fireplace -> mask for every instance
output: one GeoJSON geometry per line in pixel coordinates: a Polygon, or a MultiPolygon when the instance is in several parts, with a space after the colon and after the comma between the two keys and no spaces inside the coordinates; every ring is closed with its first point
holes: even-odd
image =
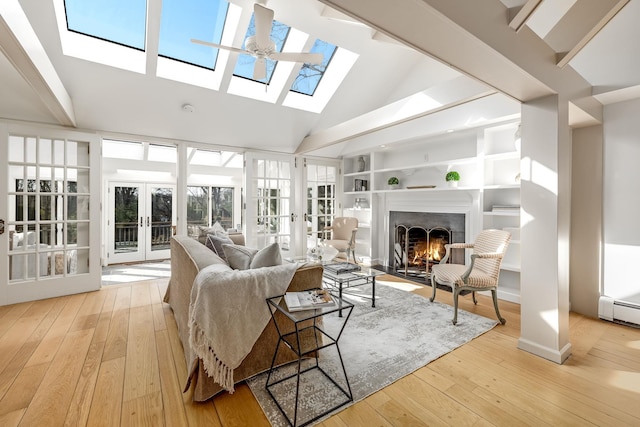
{"type": "MultiPolygon", "coordinates": [[[[445,255],[445,244],[457,242],[464,242],[465,236],[465,214],[453,213],[396,212],[390,211],[390,248],[389,267],[399,274],[426,279],[432,265],[439,262],[445,255]]],[[[448,262],[459,263],[464,263],[464,250],[453,250],[448,262]]]]}

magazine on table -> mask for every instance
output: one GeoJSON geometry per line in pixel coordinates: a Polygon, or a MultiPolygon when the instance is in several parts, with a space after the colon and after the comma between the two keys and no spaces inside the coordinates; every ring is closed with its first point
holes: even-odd
{"type": "Polygon", "coordinates": [[[335,274],[339,274],[351,272],[360,271],[361,269],[359,265],[346,262],[341,262],[337,263],[324,264],[323,268],[335,274]]]}
{"type": "Polygon", "coordinates": [[[297,292],[287,292],[284,297],[288,310],[291,312],[334,306],[337,305],[327,289],[316,289],[312,290],[297,292]]]}

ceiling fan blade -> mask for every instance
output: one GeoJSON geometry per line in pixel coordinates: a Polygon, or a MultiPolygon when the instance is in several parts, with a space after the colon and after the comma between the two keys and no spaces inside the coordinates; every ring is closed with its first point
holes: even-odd
{"type": "Polygon", "coordinates": [[[253,79],[256,80],[262,80],[266,78],[267,74],[267,68],[266,59],[262,58],[257,58],[255,62],[254,67],[253,79]]]}
{"type": "Polygon", "coordinates": [[[321,53],[308,53],[286,52],[275,52],[270,55],[270,59],[277,60],[296,62],[315,64],[321,64],[324,59],[324,55],[321,53]]]}
{"type": "Polygon", "coordinates": [[[254,6],[254,18],[256,34],[255,35],[257,45],[263,47],[269,46],[271,42],[270,39],[274,14],[274,11],[256,3],[254,6]]]}
{"type": "Polygon", "coordinates": [[[215,48],[227,50],[234,52],[245,54],[249,54],[251,53],[245,50],[233,47],[218,44],[210,42],[200,40],[196,39],[191,39],[192,44],[193,43],[202,45],[215,48]]]}

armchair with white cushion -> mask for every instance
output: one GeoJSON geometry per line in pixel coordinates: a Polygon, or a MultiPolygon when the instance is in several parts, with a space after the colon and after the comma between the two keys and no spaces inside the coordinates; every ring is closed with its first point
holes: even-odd
{"type": "Polygon", "coordinates": [[[349,256],[352,255],[354,263],[357,263],[355,254],[356,238],[356,234],[358,230],[358,219],[354,217],[335,217],[330,225],[323,228],[324,235],[323,240],[323,244],[335,248],[339,253],[344,253],[348,262],[349,256]],[[326,238],[330,232],[331,234],[330,238],[326,238]]]}
{"type": "Polygon", "coordinates": [[[434,301],[438,284],[451,288],[453,294],[454,310],[453,325],[457,324],[458,296],[461,291],[471,291],[474,304],[477,304],[476,291],[491,291],[496,314],[502,325],[507,321],[500,315],[497,298],[497,289],[501,263],[507,249],[511,236],[509,232],[503,230],[489,229],[480,232],[474,243],[455,243],[445,245],[446,253],[440,263],[432,266],[431,273],[432,296],[429,301],[434,301]],[[447,263],[451,250],[456,248],[473,249],[469,266],[447,263]]]}

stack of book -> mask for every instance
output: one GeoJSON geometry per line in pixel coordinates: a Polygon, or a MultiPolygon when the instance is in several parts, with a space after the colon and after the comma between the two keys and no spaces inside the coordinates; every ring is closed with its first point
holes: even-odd
{"type": "Polygon", "coordinates": [[[290,312],[300,311],[325,307],[331,307],[336,305],[335,301],[327,290],[323,289],[316,289],[314,290],[295,292],[287,292],[284,296],[287,307],[290,312]]]}
{"type": "Polygon", "coordinates": [[[351,263],[345,262],[341,262],[337,263],[324,264],[323,268],[335,274],[341,274],[350,272],[359,271],[360,270],[360,266],[351,263]]]}
{"type": "Polygon", "coordinates": [[[354,191],[367,191],[368,185],[368,181],[363,179],[355,179],[354,182],[354,191]]]}

